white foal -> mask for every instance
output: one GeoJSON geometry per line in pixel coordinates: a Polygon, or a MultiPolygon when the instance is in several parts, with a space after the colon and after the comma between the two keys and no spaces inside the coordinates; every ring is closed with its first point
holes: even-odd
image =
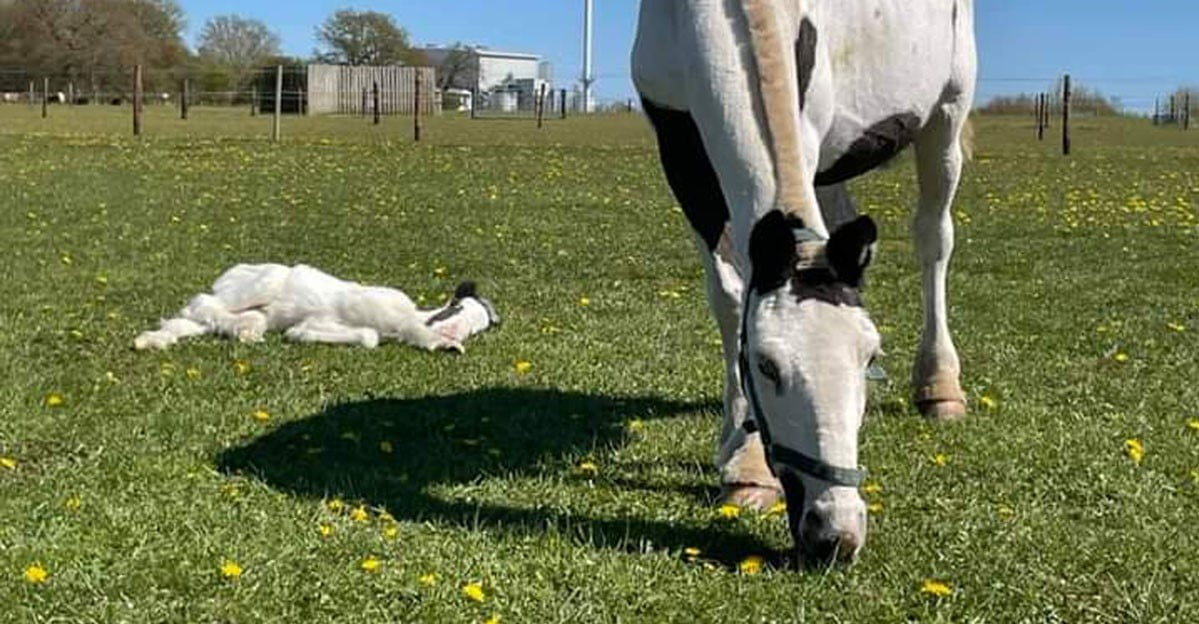
{"type": "Polygon", "coordinates": [[[404,292],[393,288],[363,285],[343,280],[306,265],[286,266],[275,264],[240,264],[228,270],[217,279],[210,294],[198,294],[173,318],[163,320],[158,330],[144,332],[134,340],[135,349],[164,349],[187,337],[212,334],[235,338],[242,342],[260,342],[267,331],[283,331],[288,339],[296,341],[357,345],[372,349],[382,341],[390,340],[430,350],[442,349],[463,352],[463,340],[500,322],[490,301],[477,296],[473,282],[460,284],[450,303],[440,308],[421,311],[404,292]]]}

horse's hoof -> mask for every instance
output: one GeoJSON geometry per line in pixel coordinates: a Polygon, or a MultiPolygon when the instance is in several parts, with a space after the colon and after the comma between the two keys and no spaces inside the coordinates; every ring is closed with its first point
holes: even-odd
{"type": "Polygon", "coordinates": [[[782,492],[779,488],[768,487],[751,484],[723,484],[721,499],[722,504],[732,504],[739,507],[762,511],[770,509],[781,498],[782,492]]]}
{"type": "Polygon", "coordinates": [[[951,422],[959,420],[965,417],[967,411],[966,405],[963,401],[955,400],[946,400],[942,401],[927,401],[917,404],[922,415],[930,420],[938,422],[951,422]]]}

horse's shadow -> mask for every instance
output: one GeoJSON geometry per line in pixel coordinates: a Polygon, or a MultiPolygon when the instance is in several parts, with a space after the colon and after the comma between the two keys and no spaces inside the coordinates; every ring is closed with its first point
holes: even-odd
{"type": "MultiPolygon", "coordinates": [[[[750,553],[773,552],[761,540],[733,524],[715,523],[685,526],[635,517],[597,517],[581,511],[475,502],[468,497],[439,497],[435,489],[481,482],[489,477],[517,478],[559,473],[565,460],[603,451],[626,441],[625,423],[637,419],[644,421],[704,409],[711,406],[645,397],[612,397],[547,390],[493,388],[456,394],[405,399],[377,399],[334,405],[310,417],[284,425],[244,445],[223,451],[216,460],[221,471],[252,475],[278,490],[305,497],[338,497],[383,508],[398,519],[434,522],[470,530],[480,527],[522,534],[545,532],[548,527],[570,527],[569,534],[588,545],[631,551],[645,550],[647,544],[676,551],[691,546],[702,548],[706,557],[728,564],[750,553]]],[[[636,497],[639,491],[674,489],[683,494],[710,499],[713,492],[697,486],[662,486],[625,478],[607,484],[636,497]]]]}

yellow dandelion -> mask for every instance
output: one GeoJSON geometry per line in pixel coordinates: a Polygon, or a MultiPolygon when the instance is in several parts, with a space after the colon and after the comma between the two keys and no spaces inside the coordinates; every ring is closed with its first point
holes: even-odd
{"type": "Polygon", "coordinates": [[[248,374],[251,370],[251,365],[247,360],[238,359],[233,362],[233,367],[236,373],[240,375],[248,374]]]}
{"type": "Polygon", "coordinates": [[[367,573],[375,573],[381,568],[381,562],[377,558],[371,555],[361,561],[360,568],[367,573]]]}
{"type": "Polygon", "coordinates": [[[880,483],[874,482],[867,482],[862,488],[862,493],[871,496],[879,494],[884,490],[880,483]]]}
{"type": "Polygon", "coordinates": [[[500,615],[496,614],[493,614],[486,620],[485,620],[484,624],[498,624],[502,621],[500,615]]]}
{"type": "Polygon", "coordinates": [[[10,457],[0,457],[0,467],[10,470],[15,470],[18,464],[16,460],[10,457]]]}
{"type": "Polygon", "coordinates": [[[255,420],[261,423],[265,423],[269,421],[271,417],[268,411],[264,409],[259,409],[254,411],[252,415],[255,420]]]}
{"type": "Polygon", "coordinates": [[[920,593],[934,596],[940,598],[946,597],[952,594],[952,587],[947,583],[940,581],[928,579],[923,581],[920,588],[920,593]]]}
{"type": "Polygon", "coordinates": [[[69,496],[64,502],[64,506],[67,510],[74,511],[78,511],[82,506],[82,499],[78,496],[69,496]]]}
{"type": "Polygon", "coordinates": [[[434,269],[434,275],[440,277],[445,276],[447,272],[447,267],[438,267],[434,269]]]}
{"type": "Polygon", "coordinates": [[[1190,431],[1195,433],[1199,433],[1199,418],[1193,418],[1188,420],[1187,426],[1190,431]]]}
{"type": "Polygon", "coordinates": [[[1145,451],[1143,443],[1138,439],[1127,439],[1124,443],[1125,454],[1135,463],[1139,465],[1143,460],[1145,451]]]}
{"type": "Polygon", "coordinates": [[[320,524],[318,527],[318,532],[320,536],[326,538],[331,536],[335,533],[335,528],[329,524],[320,524]]]}
{"type": "Polygon", "coordinates": [[[1004,504],[1000,504],[997,508],[997,513],[1001,518],[1008,519],[1012,518],[1015,514],[1015,510],[1011,506],[1004,504]]]}
{"type": "Polygon", "coordinates": [[[639,433],[643,432],[644,428],[644,422],[639,419],[634,419],[627,422],[626,428],[629,432],[634,433],[639,433]]]}
{"type": "Polygon", "coordinates": [[[381,452],[386,454],[390,454],[394,452],[394,448],[393,444],[389,441],[384,440],[379,443],[379,448],[381,452]]]}
{"type": "Polygon", "coordinates": [[[1180,323],[1172,322],[1167,323],[1167,327],[1173,331],[1182,333],[1186,330],[1186,326],[1180,323]]]}
{"type": "Polygon", "coordinates": [[[741,514],[741,509],[738,505],[730,503],[726,503],[721,505],[718,511],[721,516],[726,519],[731,519],[736,518],[741,514]]]}
{"type": "Polygon", "coordinates": [[[949,462],[950,457],[946,454],[942,453],[938,453],[933,456],[932,461],[937,467],[942,467],[946,466],[949,462]]]}
{"type": "Polygon", "coordinates": [[[1199,469],[1195,469],[1190,471],[1189,475],[1193,484],[1199,485],[1199,469]]]}
{"type": "Polygon", "coordinates": [[[391,540],[395,540],[398,536],[398,527],[394,525],[389,525],[383,529],[383,535],[385,539],[391,540]]]}
{"type": "Polygon", "coordinates": [[[785,501],[776,501],[771,507],[768,511],[768,515],[782,515],[786,513],[787,509],[787,505],[785,501]]]}
{"type": "Polygon", "coordinates": [[[738,571],[743,574],[752,575],[760,573],[764,564],[764,560],[761,556],[755,555],[750,555],[738,563],[738,571]]]}
{"type": "Polygon", "coordinates": [[[1113,354],[1112,359],[1117,362],[1121,362],[1121,363],[1129,361],[1129,355],[1121,351],[1117,351],[1117,352],[1113,354]]]}
{"type": "Polygon", "coordinates": [[[580,306],[585,307],[589,306],[591,302],[591,301],[588,297],[584,296],[579,298],[579,302],[578,302],[580,306]]]}
{"type": "Polygon", "coordinates": [[[59,393],[51,393],[46,396],[44,401],[46,406],[51,408],[63,406],[66,400],[59,393]]]}
{"type": "Polygon", "coordinates": [[[326,503],[327,508],[334,513],[341,513],[345,508],[345,503],[339,498],[334,498],[326,503]]]}
{"type": "Polygon", "coordinates": [[[436,584],[439,579],[439,575],[435,573],[427,573],[421,575],[418,579],[421,585],[428,586],[432,586],[436,584]]]}
{"type": "Polygon", "coordinates": [[[526,360],[517,360],[514,364],[514,369],[517,374],[522,375],[526,374],[530,372],[532,368],[532,363],[526,360]]]}
{"type": "Polygon", "coordinates": [[[201,370],[197,368],[193,367],[189,367],[185,371],[187,378],[194,380],[199,379],[202,375],[201,370]]]}
{"type": "Polygon", "coordinates": [[[39,563],[35,563],[28,566],[25,570],[23,575],[26,582],[33,584],[41,584],[46,582],[50,575],[47,569],[39,563]]]}
{"type": "Polygon", "coordinates": [[[369,518],[369,514],[364,505],[358,505],[349,514],[352,521],[362,523],[366,522],[369,518]]]}
{"type": "Polygon", "coordinates": [[[486,599],[486,595],[482,586],[478,583],[471,582],[462,587],[462,592],[465,597],[472,601],[481,603],[486,599]]]}
{"type": "Polygon", "coordinates": [[[998,401],[992,397],[984,394],[980,397],[979,402],[982,407],[988,410],[995,410],[998,406],[998,401]]]}
{"type": "Polygon", "coordinates": [[[696,547],[686,547],[683,552],[687,559],[693,561],[699,557],[702,551],[696,547]]]}
{"type": "Polygon", "coordinates": [[[220,573],[224,578],[237,580],[242,575],[243,569],[239,564],[232,560],[226,560],[220,567],[220,573]]]}
{"type": "Polygon", "coordinates": [[[883,502],[879,501],[875,501],[867,504],[867,509],[868,513],[873,514],[878,514],[882,512],[884,508],[883,502]]]}
{"type": "Polygon", "coordinates": [[[598,473],[598,467],[596,463],[590,460],[586,460],[579,463],[576,468],[579,473],[585,476],[592,477],[596,476],[598,473]]]}

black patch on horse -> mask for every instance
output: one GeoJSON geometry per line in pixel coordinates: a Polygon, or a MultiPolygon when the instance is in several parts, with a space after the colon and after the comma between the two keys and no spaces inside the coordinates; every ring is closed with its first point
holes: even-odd
{"type": "Polygon", "coordinates": [[[431,326],[436,323],[444,321],[449,319],[461,312],[464,309],[456,299],[452,303],[427,319],[425,325],[427,326],[431,326]]]}
{"type": "Polygon", "coordinates": [[[902,113],[887,118],[868,128],[830,168],[817,174],[814,181],[817,186],[831,185],[851,179],[867,172],[885,163],[898,154],[913,141],[920,127],[920,118],[912,113],[902,113]]]}
{"type": "Polygon", "coordinates": [[[834,231],[826,245],[825,253],[829,267],[797,269],[799,258],[794,231],[803,228],[802,220],[776,210],[768,213],[755,224],[750,241],[750,253],[751,265],[750,288],[760,296],[789,284],[791,293],[798,299],[816,299],[835,305],[862,307],[860,292],[864,270],[872,258],[872,245],[877,241],[877,227],[868,216],[859,217],[834,231]]]}
{"type": "Polygon", "coordinates": [[[654,129],[658,142],[660,158],[667,181],[691,226],[703,239],[709,250],[715,250],[729,219],[729,212],[715,172],[706,152],[697,126],[689,113],[661,107],[643,98],[643,107],[654,129]]]}
{"type": "Polygon", "coordinates": [[[811,81],[816,60],[816,51],[818,38],[817,29],[807,17],[802,20],[795,46],[799,84],[799,103],[800,111],[804,110],[807,91],[811,81]]]}

